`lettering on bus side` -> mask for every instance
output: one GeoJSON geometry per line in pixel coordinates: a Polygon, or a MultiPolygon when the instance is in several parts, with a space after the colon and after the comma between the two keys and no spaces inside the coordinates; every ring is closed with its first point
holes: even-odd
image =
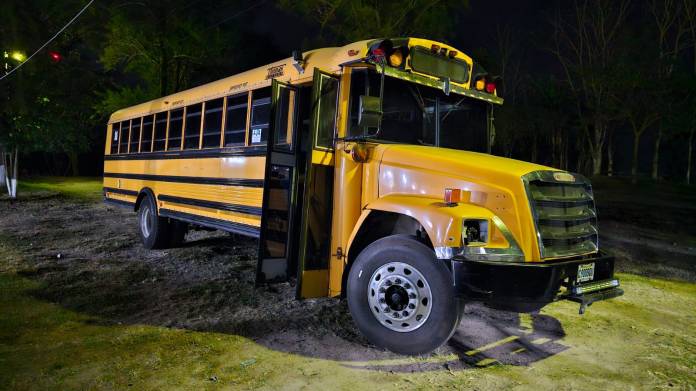
{"type": "Polygon", "coordinates": [[[276,78],[284,75],[284,70],[285,64],[281,64],[281,65],[269,67],[267,70],[268,72],[266,78],[266,80],[276,78]]]}
{"type": "Polygon", "coordinates": [[[172,102],[171,106],[174,107],[180,105],[184,103],[184,100],[182,99],[180,100],[179,100],[172,102]]]}
{"type": "Polygon", "coordinates": [[[243,82],[243,83],[232,85],[229,89],[230,92],[237,91],[246,88],[248,84],[248,82],[243,82]]]}

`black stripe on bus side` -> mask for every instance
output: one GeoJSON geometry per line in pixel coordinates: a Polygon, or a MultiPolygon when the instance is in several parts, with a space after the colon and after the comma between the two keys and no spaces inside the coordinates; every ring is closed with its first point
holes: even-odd
{"type": "Polygon", "coordinates": [[[163,208],[159,210],[159,216],[171,218],[207,227],[243,235],[258,238],[259,236],[259,228],[255,226],[207,217],[190,214],[171,210],[163,208]]]}
{"type": "Polygon", "coordinates": [[[131,202],[122,200],[108,198],[104,198],[104,203],[109,204],[120,207],[124,207],[128,208],[132,210],[135,206],[135,202],[131,202]]]}
{"type": "Polygon", "coordinates": [[[137,196],[139,193],[136,191],[128,190],[124,189],[120,189],[108,187],[104,187],[103,190],[104,192],[108,192],[110,193],[127,195],[132,196],[137,196]]]}
{"type": "Polygon", "coordinates": [[[126,154],[105,155],[103,160],[151,160],[174,159],[218,158],[225,157],[236,157],[245,156],[249,157],[260,156],[266,156],[266,146],[251,146],[249,147],[201,150],[168,151],[164,152],[150,152],[126,154]]]}
{"type": "Polygon", "coordinates": [[[173,203],[185,205],[190,205],[218,210],[222,210],[260,216],[261,214],[261,208],[250,206],[237,204],[225,203],[213,201],[195,199],[166,195],[158,195],[158,200],[173,203]]]}
{"type": "Polygon", "coordinates": [[[177,176],[154,175],[146,174],[112,173],[105,172],[103,177],[127,179],[146,180],[168,182],[215,185],[237,186],[248,187],[263,187],[263,179],[239,179],[223,178],[201,177],[177,176]]]}

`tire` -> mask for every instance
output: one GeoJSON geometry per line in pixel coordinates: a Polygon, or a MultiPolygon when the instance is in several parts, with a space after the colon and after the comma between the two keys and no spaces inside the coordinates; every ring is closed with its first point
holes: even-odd
{"type": "Polygon", "coordinates": [[[359,254],[350,270],[347,283],[347,299],[350,312],[357,326],[371,343],[399,354],[414,355],[428,353],[445,343],[453,334],[463,313],[463,306],[455,296],[451,273],[444,263],[435,258],[434,251],[411,236],[395,235],[380,239],[369,245],[359,254]]]}
{"type": "Polygon", "coordinates": [[[170,224],[167,219],[159,216],[155,202],[151,195],[147,195],[142,202],[138,211],[138,216],[139,234],[144,247],[147,249],[159,249],[166,248],[170,242],[170,224]]]}

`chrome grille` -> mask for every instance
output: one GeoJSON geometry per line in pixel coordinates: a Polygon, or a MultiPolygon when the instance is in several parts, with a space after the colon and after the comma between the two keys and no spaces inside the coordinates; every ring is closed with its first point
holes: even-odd
{"type": "Polygon", "coordinates": [[[596,212],[591,185],[584,177],[576,174],[568,174],[556,175],[551,171],[538,171],[525,175],[523,178],[535,222],[539,245],[542,258],[549,258],[562,257],[592,253],[598,251],[598,237],[596,212]]]}

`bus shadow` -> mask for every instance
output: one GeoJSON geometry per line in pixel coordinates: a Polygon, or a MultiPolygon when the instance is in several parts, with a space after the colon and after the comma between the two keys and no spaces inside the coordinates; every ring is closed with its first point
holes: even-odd
{"type": "Polygon", "coordinates": [[[494,365],[504,365],[527,366],[569,349],[560,342],[565,335],[561,322],[551,316],[539,313],[527,314],[495,310],[476,303],[468,305],[463,318],[455,333],[446,345],[441,347],[431,354],[418,357],[401,356],[369,345],[361,335],[353,333],[351,320],[348,314],[350,325],[342,324],[335,329],[333,334],[317,337],[316,330],[309,329],[301,332],[294,328],[290,331],[274,332],[259,338],[254,338],[256,342],[274,350],[317,358],[339,361],[344,366],[358,369],[397,372],[455,371],[482,368],[494,365]]]}
{"type": "Polygon", "coordinates": [[[480,368],[502,364],[506,365],[527,366],[557,354],[570,348],[560,342],[565,335],[562,325],[557,319],[540,313],[528,314],[501,311],[488,308],[480,304],[470,304],[462,321],[447,345],[439,349],[437,354],[408,362],[365,363],[364,365],[346,365],[366,369],[399,372],[409,372],[447,370],[451,371],[480,368]]]}

